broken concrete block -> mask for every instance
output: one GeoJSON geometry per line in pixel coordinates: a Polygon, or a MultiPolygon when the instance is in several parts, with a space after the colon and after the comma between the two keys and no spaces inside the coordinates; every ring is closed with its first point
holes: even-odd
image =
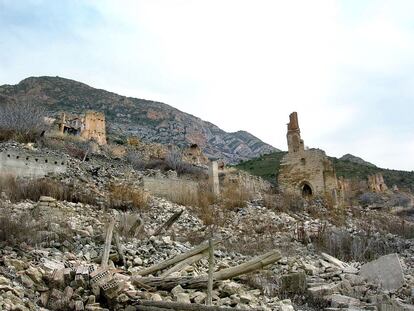
{"type": "Polygon", "coordinates": [[[75,301],[75,311],[82,311],[84,310],[84,306],[83,301],[79,300],[77,301],[75,301]]]}
{"type": "Polygon", "coordinates": [[[175,297],[177,302],[182,303],[190,304],[191,302],[189,296],[189,294],[185,293],[177,293],[175,297]]]}
{"type": "Polygon", "coordinates": [[[50,293],[49,298],[47,304],[48,308],[52,310],[62,310],[64,307],[65,302],[64,299],[64,293],[61,291],[56,289],[52,289],[52,290],[50,293]]]}
{"type": "Polygon", "coordinates": [[[332,307],[337,308],[341,308],[356,307],[361,305],[361,301],[355,298],[342,295],[338,294],[332,294],[334,295],[329,295],[324,297],[324,299],[330,302],[331,306],[332,307]]]}
{"type": "Polygon", "coordinates": [[[284,275],[281,278],[281,288],[282,292],[291,293],[302,293],[306,291],[307,286],[306,277],[305,273],[301,272],[297,272],[299,273],[292,273],[284,275]]]}
{"type": "Polygon", "coordinates": [[[332,283],[330,284],[326,284],[318,286],[308,288],[308,291],[311,296],[315,299],[321,298],[324,296],[333,294],[338,292],[340,286],[338,285],[340,284],[332,283]]]}
{"type": "Polygon", "coordinates": [[[47,259],[43,259],[43,263],[42,267],[45,272],[48,273],[53,273],[54,270],[60,270],[65,268],[64,264],[61,262],[56,261],[47,259]]]}
{"type": "Polygon", "coordinates": [[[114,299],[123,289],[125,283],[123,282],[125,281],[118,281],[117,279],[113,278],[110,281],[102,285],[101,288],[108,299],[114,299]]]}
{"type": "Polygon", "coordinates": [[[55,270],[52,275],[51,282],[51,283],[53,287],[63,289],[65,284],[64,273],[64,269],[59,269],[61,270],[55,270]]]}
{"type": "Polygon", "coordinates": [[[400,261],[399,260],[398,255],[394,253],[394,254],[385,255],[375,260],[365,264],[361,267],[360,274],[363,277],[372,282],[378,283],[384,290],[395,291],[404,285],[404,278],[400,261]]]}

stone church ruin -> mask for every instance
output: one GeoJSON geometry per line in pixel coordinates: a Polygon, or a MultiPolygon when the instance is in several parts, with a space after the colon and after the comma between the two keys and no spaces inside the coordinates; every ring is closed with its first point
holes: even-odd
{"type": "Polygon", "coordinates": [[[378,173],[368,176],[368,182],[370,190],[371,191],[377,193],[379,193],[384,192],[388,190],[388,188],[381,173],[378,173]]]}
{"type": "Polygon", "coordinates": [[[105,114],[101,112],[92,111],[88,111],[83,115],[70,115],[62,112],[61,118],[59,122],[59,131],[63,134],[78,136],[87,140],[91,140],[95,141],[100,145],[106,145],[106,131],[105,114]]]}
{"type": "Polygon", "coordinates": [[[315,195],[331,195],[336,202],[338,193],[338,182],[333,164],[328,158],[323,150],[317,149],[305,149],[304,142],[301,138],[297,112],[290,113],[290,121],[288,124],[287,138],[288,148],[288,153],[282,158],[278,181],[279,185],[282,190],[300,195],[306,198],[309,198],[315,195]]]}

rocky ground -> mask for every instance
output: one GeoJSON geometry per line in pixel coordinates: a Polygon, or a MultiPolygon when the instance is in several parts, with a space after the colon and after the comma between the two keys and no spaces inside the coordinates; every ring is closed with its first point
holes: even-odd
{"type": "MultiPolygon", "coordinates": [[[[99,155],[88,162],[71,159],[67,174],[52,177],[68,184],[78,183],[76,190],[93,193],[97,203],[92,204],[58,201],[49,197],[41,197],[38,202],[27,200],[12,202],[4,192],[0,200],[0,310],[146,310],[138,305],[140,300],[205,304],[206,290],[202,288],[191,289],[180,285],[167,289],[149,286],[139,277],[140,271],[190,250],[207,239],[209,232],[204,224],[203,215],[197,207],[179,205],[162,198],[151,196],[145,208],[123,211],[106,207],[105,194],[107,182],[117,181],[139,186],[140,179],[145,175],[158,174],[151,171],[135,172],[124,162],[117,163],[99,155]],[[115,232],[119,233],[121,247],[125,257],[123,261],[114,242],[110,253],[108,267],[101,266],[106,230],[111,220],[115,220],[115,232]],[[178,211],[182,211],[181,217],[168,229],[155,236],[156,230],[178,211]],[[139,218],[143,225],[131,234],[130,230],[139,218]]],[[[234,208],[215,214],[220,220],[214,228],[214,239],[220,241],[215,250],[215,270],[218,271],[241,264],[271,250],[277,250],[281,256],[276,262],[255,272],[241,275],[229,280],[218,281],[213,292],[213,305],[254,310],[412,310],[414,282],[414,243],[411,238],[411,223],[389,212],[357,207],[347,208],[339,212],[328,210],[321,201],[314,201],[300,209],[282,211],[258,198],[241,207],[234,208]],[[398,257],[387,256],[378,266],[369,267],[365,263],[392,252],[398,257]]],[[[192,265],[184,265],[177,271],[170,274],[168,278],[199,277],[208,273],[208,260],[205,256],[192,265]]],[[[170,266],[145,277],[160,277],[170,266]]]]}

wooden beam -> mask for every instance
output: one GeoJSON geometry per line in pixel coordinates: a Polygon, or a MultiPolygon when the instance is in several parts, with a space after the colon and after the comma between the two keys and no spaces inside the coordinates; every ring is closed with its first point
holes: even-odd
{"type": "Polygon", "coordinates": [[[101,264],[102,269],[103,268],[107,267],[108,263],[109,256],[112,238],[114,226],[115,224],[115,219],[112,219],[108,225],[106,232],[105,242],[104,247],[101,264]]]}
{"type": "MultiPolygon", "coordinates": [[[[157,264],[145,269],[141,270],[137,272],[138,275],[143,276],[162,270],[172,265],[182,261],[199,253],[203,252],[208,249],[209,246],[208,241],[207,243],[203,243],[188,251],[182,254],[181,254],[157,264]]],[[[217,241],[214,241],[215,246],[216,245],[221,242],[217,241]]]]}
{"type": "Polygon", "coordinates": [[[163,232],[164,230],[166,231],[177,221],[184,211],[183,209],[181,210],[176,212],[162,225],[155,231],[154,236],[156,236],[163,232]]]}
{"type": "MultiPolygon", "coordinates": [[[[221,270],[213,274],[214,281],[225,280],[244,274],[263,269],[263,268],[280,260],[282,256],[279,251],[274,250],[262,255],[254,258],[240,265],[221,270]]],[[[189,288],[206,288],[208,280],[208,276],[192,277],[167,278],[153,277],[144,277],[134,276],[131,280],[135,286],[139,286],[139,282],[153,287],[168,290],[169,290],[178,285],[189,288]]]]}

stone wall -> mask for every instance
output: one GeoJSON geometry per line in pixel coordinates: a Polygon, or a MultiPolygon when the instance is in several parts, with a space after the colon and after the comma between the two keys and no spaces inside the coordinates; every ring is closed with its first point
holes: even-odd
{"type": "Polygon", "coordinates": [[[143,177],[143,183],[144,189],[154,195],[167,198],[168,199],[176,201],[177,198],[182,195],[194,196],[198,196],[198,183],[190,180],[186,180],[177,178],[163,178],[143,177]]]}
{"type": "Polygon", "coordinates": [[[85,113],[84,122],[84,128],[81,133],[81,137],[82,137],[88,140],[95,140],[98,144],[102,145],[106,145],[106,128],[105,117],[104,113],[100,112],[89,111],[85,113]]]}
{"type": "Polygon", "coordinates": [[[234,183],[238,185],[243,189],[247,191],[254,197],[259,197],[263,193],[270,191],[272,187],[271,183],[258,176],[254,176],[246,172],[237,170],[231,168],[223,169],[220,180],[220,187],[226,183],[234,183]]]}
{"type": "Polygon", "coordinates": [[[106,138],[106,127],[105,114],[101,112],[92,111],[88,111],[83,115],[70,115],[63,112],[58,122],[60,133],[65,134],[79,136],[87,140],[92,140],[96,142],[100,145],[104,145],[107,143],[106,138]]]}
{"type": "Polygon", "coordinates": [[[50,156],[38,155],[27,152],[6,151],[0,151],[0,174],[5,175],[13,175],[19,177],[42,177],[48,174],[53,173],[57,174],[66,172],[67,165],[66,163],[66,159],[50,156]]]}

